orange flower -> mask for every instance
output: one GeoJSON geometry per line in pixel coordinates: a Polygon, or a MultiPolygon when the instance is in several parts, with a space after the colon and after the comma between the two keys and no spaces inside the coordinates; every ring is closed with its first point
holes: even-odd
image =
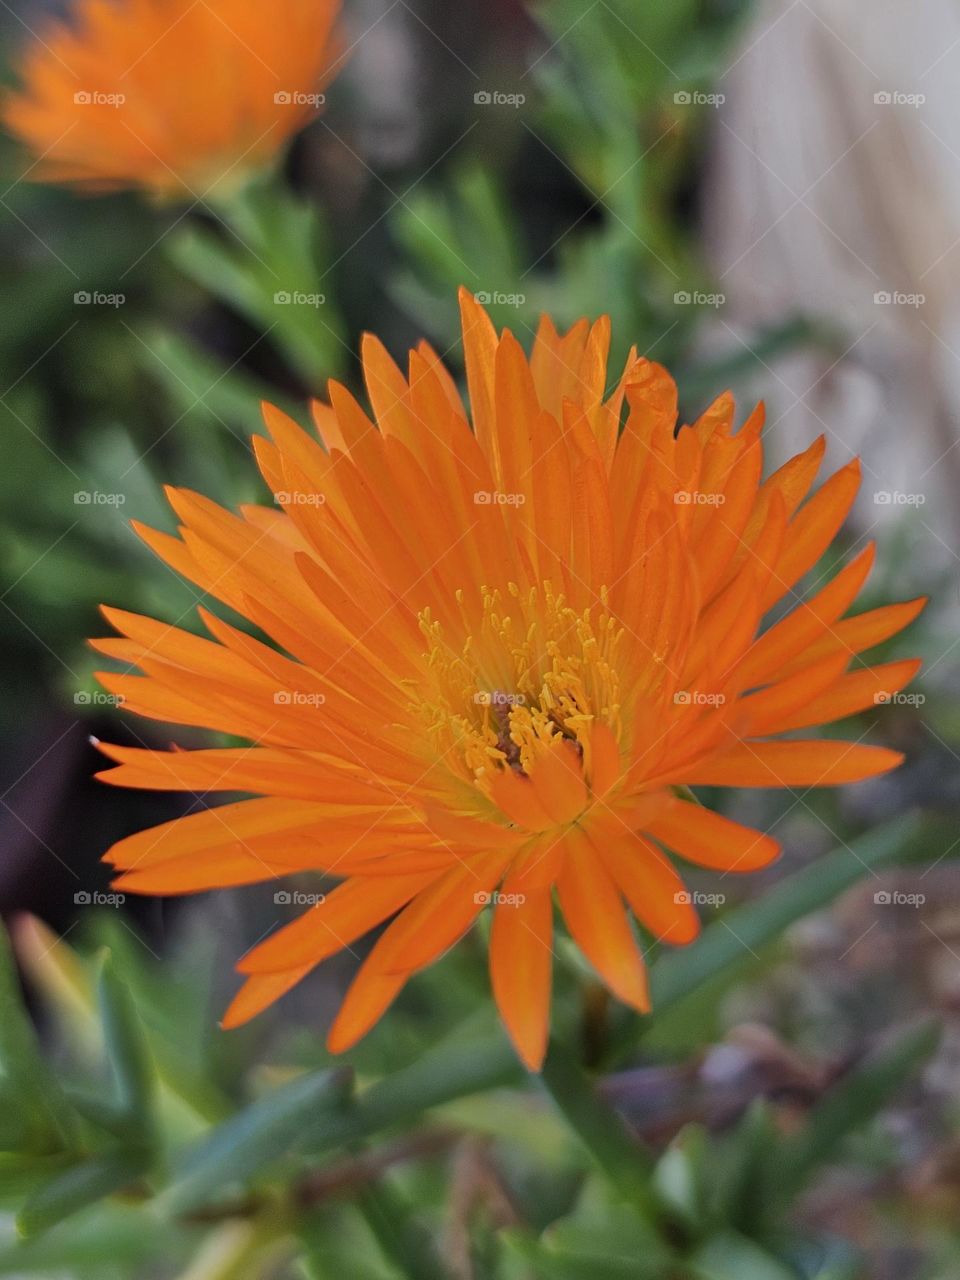
{"type": "Polygon", "coordinates": [[[375,423],[341,385],[330,383],[330,403],[314,406],[323,447],[274,407],[263,410],[272,440],[255,439],[260,468],[281,509],[248,506],[235,516],[188,490],[170,490],[180,536],[138,530],[169,566],[272,637],[275,648],[200,608],[210,639],[110,608],[105,615],[124,638],[96,642],[98,650],[143,672],[98,677],[131,711],[158,720],[210,728],[248,740],[249,746],[183,752],[102,747],[117,766],[101,776],[130,787],[250,793],[256,797],[198,812],[121,840],[109,853],[120,889],[150,894],[188,893],[314,871],[341,879],[329,896],[242,957],[246,982],[224,1018],[228,1028],[250,1019],[328,958],[390,919],[348,992],[328,1038],[332,1051],[346,1050],[376,1022],[412,975],[444,954],[492,902],[491,980],[500,1013],[524,1063],[539,1068],[548,1038],[554,893],[573,939],[616,997],[643,1012],[650,1008],[645,968],[627,911],[662,942],[686,944],[698,934],[699,918],[665,849],[698,866],[743,873],[769,864],[778,842],[678,795],[680,786],[806,787],[852,782],[896,767],[898,753],[857,742],[772,736],[844,717],[901,688],[918,669],[913,660],[868,667],[850,659],[896,633],[920,612],[922,599],[845,617],[874,560],[870,547],[764,631],[760,621],[818,562],[847,516],[860,482],[857,462],[848,463],[808,498],[824,451],[821,439],[762,482],[761,409],[735,433],[729,393],[677,433],[677,388],[663,368],[632,354],[612,394],[606,394],[609,321],[580,322],[564,337],[544,318],[529,362],[509,330],[498,336],[484,311],[462,295],[472,426],[451,378],[426,343],[411,353],[406,377],[374,336],[363,340],[364,372],[375,423]]]}
{"type": "Polygon", "coordinates": [[[4,124],[37,155],[31,175],[48,181],[83,183],[97,190],[139,185],[162,197],[204,197],[219,185],[233,184],[272,155],[315,114],[323,81],[337,52],[330,35],[340,0],[283,0],[274,6],[261,0],[218,0],[215,5],[187,0],[78,0],[70,24],[55,24],[31,45],[21,64],[22,90],[9,96],[3,108],[4,124]]]}

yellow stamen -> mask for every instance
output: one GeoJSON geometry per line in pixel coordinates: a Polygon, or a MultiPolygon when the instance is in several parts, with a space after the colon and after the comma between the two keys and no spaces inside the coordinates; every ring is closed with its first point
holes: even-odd
{"type": "MultiPolygon", "coordinates": [[[[608,725],[619,739],[621,728],[619,660],[624,631],[610,613],[604,590],[599,605],[576,612],[548,581],[524,591],[511,582],[506,601],[499,590],[480,589],[480,622],[474,633],[465,629],[457,647],[428,609],[418,617],[428,647],[425,654],[427,677],[413,695],[413,711],[427,732],[431,748],[455,773],[486,792],[490,769],[514,767],[527,774],[558,734],[577,743],[588,781],[591,773],[590,732],[595,720],[608,725]]],[[[466,623],[465,592],[457,591],[457,600],[466,623]]]]}

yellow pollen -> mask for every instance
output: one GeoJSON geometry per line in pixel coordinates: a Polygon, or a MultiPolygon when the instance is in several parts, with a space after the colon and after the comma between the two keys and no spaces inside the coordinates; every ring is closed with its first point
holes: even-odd
{"type": "Polygon", "coordinates": [[[511,767],[527,774],[559,734],[578,746],[588,782],[591,774],[590,731],[595,721],[607,724],[619,740],[621,727],[619,656],[625,631],[609,613],[606,590],[602,590],[599,605],[576,612],[548,581],[524,591],[512,582],[507,586],[508,603],[500,590],[482,587],[470,618],[470,599],[462,589],[455,593],[465,630],[456,637],[448,634],[427,608],[418,617],[426,643],[424,679],[412,691],[412,712],[428,736],[430,748],[456,775],[486,791],[492,770],[511,767]]]}

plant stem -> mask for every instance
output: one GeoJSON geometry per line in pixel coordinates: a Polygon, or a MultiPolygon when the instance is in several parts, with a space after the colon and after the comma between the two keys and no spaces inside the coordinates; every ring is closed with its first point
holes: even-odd
{"type": "Polygon", "coordinates": [[[619,1116],[600,1097],[593,1082],[581,1068],[569,1051],[553,1039],[542,1072],[543,1084],[571,1127],[575,1131],[612,1184],[626,1200],[640,1207],[651,1209],[654,1204],[649,1178],[652,1167],[652,1157],[640,1143],[634,1139],[619,1116]]]}

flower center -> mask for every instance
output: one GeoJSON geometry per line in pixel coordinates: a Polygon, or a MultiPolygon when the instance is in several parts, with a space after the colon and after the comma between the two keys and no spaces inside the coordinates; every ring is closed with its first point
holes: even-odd
{"type": "Polygon", "coordinates": [[[425,656],[425,677],[414,692],[413,705],[418,719],[426,728],[431,751],[457,776],[486,792],[491,772],[507,768],[526,775],[559,736],[572,741],[583,759],[589,752],[590,731],[596,720],[606,724],[619,739],[621,723],[619,656],[624,631],[608,611],[605,590],[598,605],[577,612],[547,582],[524,591],[509,583],[506,599],[500,590],[483,588],[472,603],[461,590],[456,596],[463,631],[455,637],[425,609],[418,618],[428,646],[425,656]]]}

